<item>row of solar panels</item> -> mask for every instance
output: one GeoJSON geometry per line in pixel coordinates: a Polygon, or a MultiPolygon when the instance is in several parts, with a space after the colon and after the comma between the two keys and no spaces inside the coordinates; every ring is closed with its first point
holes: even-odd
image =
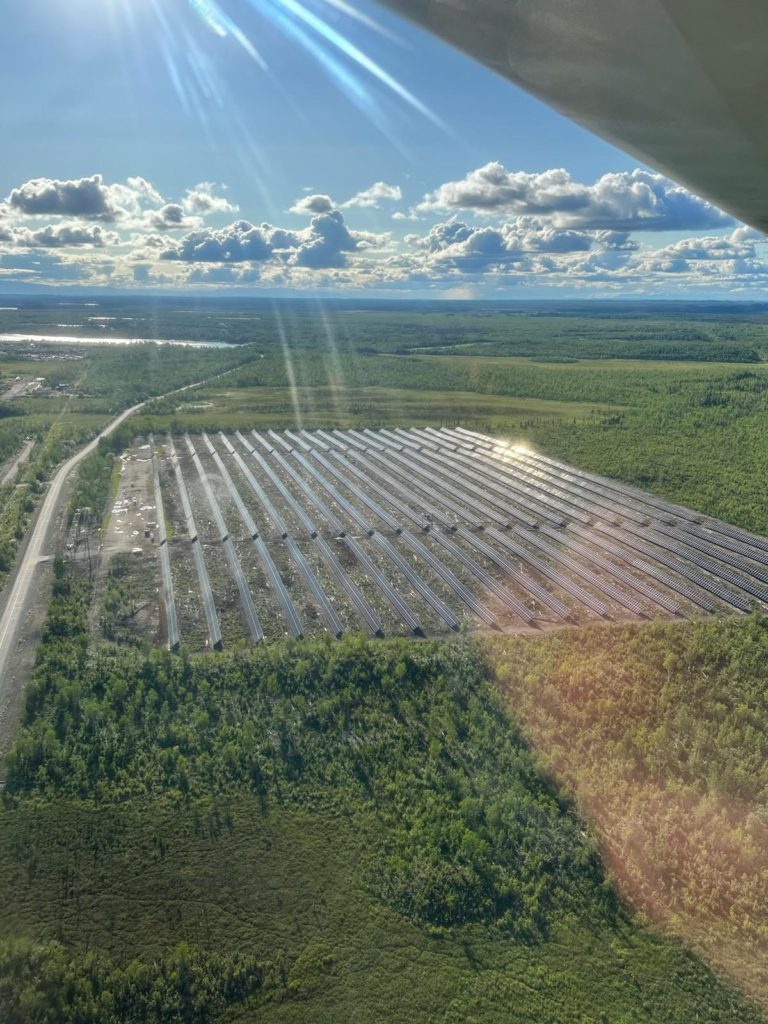
{"type": "MultiPolygon", "coordinates": [[[[409,585],[451,629],[459,629],[459,619],[384,535],[376,530],[359,509],[349,502],[332,482],[297,454],[298,461],[359,528],[372,538],[409,585]]],[[[318,513],[324,517],[330,530],[339,537],[413,632],[422,633],[421,623],[400,592],[384,574],[319,495],[277,452],[273,457],[318,513]]],[[[238,441],[293,509],[327,565],[373,633],[382,633],[381,621],[346,572],[306,511],[245,437],[238,435],[238,441]]],[[[338,636],[342,628],[320,583],[287,530],[282,516],[239,453],[223,435],[219,435],[225,452],[235,461],[266,514],[304,576],[317,603],[324,609],[330,630],[338,636]]],[[[326,466],[341,484],[352,486],[357,496],[394,528],[407,544],[472,611],[490,626],[498,626],[496,618],[450,569],[364,493],[331,466],[326,466]]],[[[280,576],[234,482],[210,438],[203,436],[203,441],[241,516],[242,523],[257,545],[267,575],[281,600],[291,634],[301,637],[303,628],[280,576]]],[[[219,647],[222,638],[186,486],[173,442],[169,437],[168,449],[179,489],[188,538],[196,554],[199,584],[204,597],[210,644],[219,647]]],[[[474,572],[481,582],[527,623],[534,622],[532,611],[445,537],[440,539],[462,565],[474,572]]],[[[237,557],[231,545],[228,528],[197,453],[187,437],[187,446],[203,486],[222,543],[230,546],[230,565],[235,566],[237,557]]],[[[530,579],[531,591],[562,618],[569,618],[568,608],[530,579]]],[[[497,562],[508,567],[510,575],[522,582],[525,578],[498,555],[497,562]]],[[[242,597],[245,583],[240,565],[234,571],[242,597]]],[[[163,586],[166,602],[172,601],[172,586],[163,586]]],[[[250,630],[256,640],[264,636],[259,628],[250,630]]],[[[253,614],[245,613],[249,622],[258,621],[253,614]]],[[[172,611],[167,615],[168,621],[175,617],[172,611]]],[[[160,546],[167,549],[163,535],[160,546]]]]}
{"type": "MultiPolygon", "coordinates": [[[[440,466],[451,471],[453,480],[467,485],[466,476],[514,502],[521,501],[520,492],[528,496],[527,509],[551,520],[552,507],[562,516],[554,525],[576,529],[578,524],[605,529],[623,527],[631,536],[619,535],[627,547],[643,551],[733,607],[748,611],[751,597],[765,604],[768,592],[759,582],[768,582],[768,541],[714,520],[707,520],[701,529],[702,516],[627,486],[574,469],[552,460],[501,444],[492,438],[461,429],[437,431],[430,429],[408,431],[350,432],[359,444],[363,437],[403,441],[411,447],[412,469],[421,474],[430,457],[440,466]],[[677,559],[669,560],[669,551],[706,572],[702,575],[677,559]],[[534,502],[549,503],[550,509],[536,508],[534,502]],[[473,461],[480,473],[468,470],[473,461]],[[737,592],[719,582],[729,583],[737,592]]],[[[715,610],[712,602],[666,577],[662,580],[686,598],[708,610],[715,610]]],[[[323,436],[337,445],[344,445],[343,433],[323,436]]],[[[293,437],[307,446],[314,434],[293,437]]],[[[573,547],[573,542],[555,534],[558,543],[573,547]]],[[[541,519],[535,526],[546,528],[541,519]]],[[[472,495],[464,497],[473,505],[472,495]]]]}
{"type": "MultiPolygon", "coordinates": [[[[596,615],[610,618],[614,605],[633,615],[647,615],[653,607],[674,615],[685,614],[681,600],[710,613],[721,602],[746,612],[754,599],[768,603],[768,542],[633,489],[461,428],[424,430],[272,431],[201,439],[241,519],[237,528],[250,536],[292,636],[303,636],[302,620],[225,460],[231,463],[281,540],[334,635],[341,635],[342,624],[318,577],[299,547],[273,497],[278,495],[371,632],[382,633],[381,620],[342,565],[322,529],[341,542],[413,633],[423,632],[420,620],[405,598],[409,590],[419,595],[449,628],[457,629],[460,621],[423,574],[427,567],[453,596],[488,626],[498,627],[498,617],[457,574],[453,566],[529,626],[542,616],[532,605],[565,622],[575,617],[568,604],[541,584],[541,578],[596,615]],[[393,579],[384,574],[359,541],[350,535],[350,526],[370,539],[395,571],[393,579]],[[441,558],[411,531],[429,531],[446,556],[441,558]],[[418,572],[392,541],[396,538],[415,558],[418,572]],[[524,599],[508,588],[512,582],[524,599]]],[[[254,641],[263,638],[263,631],[223,513],[199,455],[188,437],[184,439],[237,586],[245,620],[254,641]]],[[[181,464],[171,437],[168,448],[196,566],[211,646],[221,646],[221,630],[181,464]]],[[[163,596],[170,646],[179,641],[165,533],[159,534],[163,596]]],[[[159,522],[163,517],[156,462],[153,469],[159,522]]]]}
{"type": "MultiPolygon", "coordinates": [[[[383,632],[381,620],[342,566],[337,556],[305,510],[245,438],[240,435],[237,439],[291,506],[320,553],[323,560],[362,618],[375,635],[383,632]]],[[[422,632],[421,623],[400,592],[341,523],[317,492],[289,465],[283,462],[283,468],[316,510],[325,517],[331,530],[339,537],[406,624],[417,634],[422,632]]],[[[242,457],[222,434],[223,448],[236,463],[304,578],[315,600],[323,611],[330,631],[337,636],[342,632],[341,623],[319,580],[286,527],[282,516],[242,457]]],[[[407,582],[452,629],[459,629],[459,621],[447,605],[413,569],[386,537],[376,531],[327,479],[309,467],[310,472],[357,525],[365,522],[365,529],[407,582]]],[[[204,435],[203,440],[258,551],[268,578],[282,604],[290,633],[298,638],[303,634],[303,626],[281,577],[222,458],[208,437],[204,435]]],[[[196,555],[196,566],[205,609],[211,646],[221,646],[221,633],[186,485],[173,442],[169,437],[168,449],[181,499],[188,539],[196,555]]],[[[263,635],[249,593],[246,601],[247,587],[222,512],[201,462],[190,440],[186,438],[188,448],[204,489],[222,543],[228,546],[229,557],[245,609],[254,639],[261,639],[263,635]]],[[[424,557],[479,616],[493,627],[497,621],[449,569],[432,556],[414,536],[408,539],[411,548],[424,557]]],[[[163,590],[168,621],[175,620],[172,586],[164,580],[163,590]]],[[[533,616],[523,604],[499,587],[510,606],[529,622],[533,616]]],[[[164,532],[160,539],[162,555],[168,554],[164,532]]],[[[162,517],[162,495],[157,495],[158,517],[162,517]]]]}
{"type": "MultiPolygon", "coordinates": [[[[751,597],[761,602],[768,600],[768,590],[754,581],[768,582],[768,575],[759,563],[766,564],[768,541],[713,520],[706,521],[707,531],[699,528],[702,516],[631,488],[497,442],[492,438],[465,430],[427,430],[283,432],[282,445],[292,442],[311,452],[317,444],[328,450],[328,445],[359,459],[358,450],[381,459],[386,444],[396,449],[389,454],[402,461],[403,447],[407,445],[413,484],[418,487],[440,482],[430,470],[430,463],[451,474],[452,485],[442,483],[444,508],[447,494],[464,501],[463,516],[477,529],[482,526],[468,509],[487,514],[490,521],[507,528],[523,518],[517,504],[539,517],[525,525],[542,528],[547,520],[557,526],[623,527],[635,537],[622,537],[628,548],[637,547],[638,538],[648,542],[638,548],[734,608],[749,610],[751,597]],[[702,574],[658,551],[663,548],[706,571],[702,574]],[[485,488],[485,503],[477,499],[478,490],[473,481],[485,488]],[[724,581],[743,593],[735,592],[718,581],[724,581]]],[[[707,610],[715,609],[711,601],[665,576],[663,582],[707,610]]],[[[453,502],[453,510],[461,517],[462,511],[453,502]]],[[[572,542],[559,538],[560,543],[572,546],[572,542]]]]}

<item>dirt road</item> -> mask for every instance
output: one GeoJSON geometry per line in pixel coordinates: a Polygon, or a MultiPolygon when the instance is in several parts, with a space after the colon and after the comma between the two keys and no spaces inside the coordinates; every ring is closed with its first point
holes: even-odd
{"type": "Polygon", "coordinates": [[[10,486],[15,482],[18,469],[22,465],[27,462],[35,443],[33,439],[26,442],[21,451],[13,461],[0,482],[0,487],[10,486]]]}

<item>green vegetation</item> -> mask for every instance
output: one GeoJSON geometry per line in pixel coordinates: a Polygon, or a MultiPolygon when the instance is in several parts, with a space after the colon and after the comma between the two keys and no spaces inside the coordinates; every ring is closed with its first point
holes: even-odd
{"type": "Polygon", "coordinates": [[[570,631],[533,643],[506,641],[494,645],[498,679],[542,761],[595,826],[608,867],[625,895],[763,1000],[768,1002],[768,829],[765,822],[768,787],[768,699],[764,670],[768,659],[768,620],[760,616],[744,620],[570,631]]]}
{"type": "Polygon", "coordinates": [[[61,944],[53,942],[43,946],[21,941],[0,946],[0,1003],[3,1008],[3,1020],[11,1024],[19,1024],[31,1020],[56,1024],[136,1021],[157,1024],[206,1024],[232,1004],[239,1003],[260,990],[262,979],[261,964],[238,954],[226,957],[193,953],[182,944],[170,954],[152,962],[133,961],[121,967],[97,954],[74,964],[61,944]]]}
{"type": "MultiPolygon", "coordinates": [[[[0,1015],[14,1024],[153,1022],[431,1021],[441,1024],[620,1024],[757,1023],[760,1013],[729,990],[676,942],[656,936],[627,907],[637,907],[768,1007],[768,865],[765,665],[768,629],[764,620],[611,627],[499,642],[284,644],[205,659],[112,645],[130,642],[137,597],[134,563],[117,558],[105,583],[100,640],[90,636],[91,583],[58,559],[54,567],[54,595],[22,729],[6,763],[0,829],[4,908],[0,921],[0,1015]]],[[[221,338],[254,345],[234,351],[63,346],[41,362],[24,346],[0,360],[0,373],[41,375],[62,393],[16,399],[0,422],[0,458],[10,458],[28,435],[40,439],[18,488],[0,493],[0,569],[9,564],[48,473],[118,407],[250,360],[210,386],[151,404],[137,422],[83,463],[73,503],[104,509],[112,487],[114,458],[133,431],[293,425],[460,424],[525,440],[549,453],[758,530],[768,530],[766,310],[761,307],[510,307],[334,307],[323,324],[314,305],[208,303],[186,311],[127,303],[109,332],[221,338]]],[[[24,321],[41,330],[53,314],[43,307],[24,321]]]]}
{"type": "MultiPolygon", "coordinates": [[[[110,318],[94,323],[92,306],[68,306],[69,332],[98,341],[126,337],[228,342],[236,345],[254,344],[264,351],[279,350],[285,337],[293,348],[328,350],[330,338],[344,359],[350,352],[406,354],[419,351],[516,356],[537,359],[664,359],[728,362],[762,361],[768,351],[768,311],[764,304],[681,302],[574,301],[568,302],[505,302],[326,300],[321,309],[315,300],[160,298],[102,298],[99,305],[110,318]]],[[[2,311],[0,327],[8,332],[59,334],[61,314],[54,302],[19,300],[19,310],[2,311]]]]}
{"type": "Polygon", "coordinates": [[[574,821],[565,817],[535,777],[508,724],[487,700],[481,652],[473,646],[379,645],[354,640],[342,645],[279,644],[247,656],[192,660],[159,654],[145,660],[120,652],[87,659],[89,588],[87,579],[59,565],[41,660],[28,695],[28,718],[7,761],[6,789],[9,795],[91,797],[99,802],[139,797],[188,799],[251,790],[266,803],[290,801],[302,806],[332,797],[339,810],[370,801],[392,837],[377,886],[397,908],[422,921],[447,925],[483,919],[520,938],[533,939],[544,935],[551,907],[571,904],[588,880],[599,885],[598,868],[574,821]],[[364,736],[379,722],[382,733],[373,744],[349,742],[359,729],[364,736]],[[465,758],[474,749],[494,752],[485,765],[465,758]]]}
{"type": "Polygon", "coordinates": [[[675,944],[659,941],[618,905],[578,817],[556,799],[493,693],[482,648],[469,641],[441,644],[395,642],[287,643],[215,659],[95,649],[88,639],[89,582],[59,559],[55,566],[54,597],[22,731],[9,757],[0,835],[0,869],[6,882],[0,949],[14,1021],[116,1021],[307,1020],[340,1020],[538,1021],[757,1022],[760,1017],[675,944]]]}
{"type": "Polygon", "coordinates": [[[133,620],[142,603],[147,600],[147,585],[142,586],[135,557],[123,552],[113,556],[109,564],[106,586],[101,605],[101,630],[104,637],[110,641],[124,645],[135,645],[138,639],[133,624],[133,620]]]}
{"type": "Polygon", "coordinates": [[[17,485],[7,490],[0,507],[0,585],[13,564],[19,543],[23,538],[39,499],[44,490],[45,483],[56,466],[74,450],[73,439],[62,425],[53,426],[38,445],[33,450],[31,459],[21,468],[17,485]]]}
{"type": "Polygon", "coordinates": [[[70,500],[70,514],[77,508],[87,507],[92,509],[98,521],[106,514],[108,501],[116,495],[119,483],[120,463],[116,456],[130,446],[135,434],[133,422],[127,421],[106,437],[100,439],[95,450],[82,461],[76,471],[74,485],[70,500]]]}
{"type": "MultiPolygon", "coordinates": [[[[762,434],[766,413],[768,312],[763,306],[669,303],[508,304],[329,304],[324,320],[313,303],[210,301],[179,307],[172,300],[149,307],[146,300],[113,300],[104,306],[115,319],[97,328],[88,319],[93,309],[67,311],[83,334],[223,340],[253,344],[222,350],[153,346],[52,346],[41,360],[39,349],[16,345],[0,363],[0,372],[45,374],[46,385],[65,388],[61,395],[14,399],[9,405],[25,414],[0,420],[0,459],[20,449],[24,435],[45,436],[53,423],[76,443],[93,430],[100,417],[128,403],[246,362],[220,383],[152,405],[141,426],[154,429],[259,426],[421,423],[463,425],[526,439],[554,455],[642,486],[754,529],[768,529],[763,497],[768,481],[762,434]]],[[[49,330],[60,314],[44,305],[5,314],[8,330],[49,330]]]]}
{"type": "Polygon", "coordinates": [[[407,355],[362,355],[354,352],[342,360],[327,351],[293,350],[287,360],[280,352],[255,361],[227,377],[227,387],[289,388],[292,380],[299,388],[332,388],[342,402],[345,394],[372,387],[451,393],[460,392],[564,402],[633,406],[639,395],[677,393],[688,385],[707,385],[735,373],[750,373],[762,380],[766,371],[760,367],[740,367],[727,364],[624,361],[581,361],[573,363],[539,363],[519,358],[407,355]]]}
{"type": "Polygon", "coordinates": [[[635,404],[619,416],[608,416],[602,424],[582,422],[569,429],[547,422],[527,433],[531,440],[541,449],[572,463],[659,493],[676,501],[760,533],[768,532],[768,510],[764,498],[768,480],[768,453],[764,441],[764,427],[768,410],[768,374],[743,370],[702,381],[670,377],[665,388],[637,393],[635,404]]]}
{"type": "Polygon", "coordinates": [[[58,345],[33,346],[17,343],[0,355],[0,386],[18,375],[30,378],[42,377],[42,390],[10,400],[6,405],[17,414],[51,413],[102,413],[106,417],[142,400],[208,378],[242,364],[257,354],[248,348],[227,349],[189,348],[178,346],[147,344],[121,345],[58,345]]]}

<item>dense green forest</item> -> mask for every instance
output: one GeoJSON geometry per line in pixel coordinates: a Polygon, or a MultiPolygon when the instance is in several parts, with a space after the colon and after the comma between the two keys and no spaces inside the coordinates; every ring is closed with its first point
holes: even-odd
{"type": "Polygon", "coordinates": [[[345,358],[354,352],[406,353],[424,351],[530,357],[536,359],[646,359],[745,362],[761,361],[768,353],[768,306],[752,303],[652,302],[605,301],[533,302],[391,301],[183,297],[99,297],[98,309],[109,316],[94,317],[93,303],[68,305],[66,329],[58,323],[62,315],[54,300],[18,298],[18,308],[0,311],[0,333],[60,335],[75,334],[95,341],[125,338],[256,344],[262,352],[279,351],[286,342],[293,348],[325,351],[331,343],[345,358]]]}
{"type": "Polygon", "coordinates": [[[68,1021],[371,1020],[626,1022],[758,1022],[760,1016],[676,944],[657,938],[619,903],[581,819],[555,793],[494,694],[486,652],[473,641],[413,644],[401,642],[288,643],[214,659],[93,648],[88,635],[89,581],[58,559],[51,610],[21,732],[7,760],[0,838],[0,867],[4,880],[0,992],[8,1021],[68,1021]]]}

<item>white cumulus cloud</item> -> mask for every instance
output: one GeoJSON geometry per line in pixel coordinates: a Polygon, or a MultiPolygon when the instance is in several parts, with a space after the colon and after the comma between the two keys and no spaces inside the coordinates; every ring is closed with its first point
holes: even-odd
{"type": "Polygon", "coordinates": [[[290,212],[299,215],[313,215],[329,213],[334,209],[334,203],[330,196],[323,194],[308,194],[298,199],[290,209],[290,212]]]}
{"type": "Polygon", "coordinates": [[[359,192],[341,204],[342,208],[360,207],[365,208],[378,208],[381,201],[400,201],[402,197],[402,191],[400,187],[390,185],[382,181],[375,183],[369,188],[359,192]]]}
{"type": "Polygon", "coordinates": [[[511,172],[496,162],[430,191],[418,208],[394,214],[392,227],[408,224],[411,233],[360,230],[354,220],[365,221],[370,210],[402,200],[401,188],[379,181],[339,204],[329,195],[310,189],[290,209],[305,218],[298,228],[226,216],[238,209],[222,185],[201,182],[172,197],[163,196],[151,182],[141,176],[110,183],[97,174],[75,179],[33,178],[0,199],[0,275],[7,281],[162,288],[237,288],[365,290],[503,295],[507,293],[610,295],[757,295],[768,286],[765,238],[659,175],[643,171],[604,175],[591,184],[580,183],[565,171],[511,172]],[[653,244],[654,232],[674,229],[691,235],[663,244],[653,244]]]}
{"type": "Polygon", "coordinates": [[[46,178],[31,179],[12,191],[7,198],[8,207],[14,212],[32,216],[50,216],[59,215],[114,222],[120,210],[114,202],[109,187],[104,185],[101,174],[90,177],[73,180],[62,180],[46,178]]]}
{"type": "Polygon", "coordinates": [[[734,225],[733,218],[661,175],[641,170],[606,174],[591,184],[577,183],[565,169],[552,169],[537,173],[507,170],[500,162],[492,162],[470,172],[463,179],[445,183],[426,195],[418,207],[418,211],[472,210],[479,213],[547,217],[556,227],[571,228],[627,230],[700,230],[734,225]]]}
{"type": "Polygon", "coordinates": [[[216,193],[216,186],[209,182],[202,182],[187,190],[181,204],[186,213],[192,215],[200,215],[232,213],[237,211],[238,207],[230,202],[227,198],[216,193]]]}

